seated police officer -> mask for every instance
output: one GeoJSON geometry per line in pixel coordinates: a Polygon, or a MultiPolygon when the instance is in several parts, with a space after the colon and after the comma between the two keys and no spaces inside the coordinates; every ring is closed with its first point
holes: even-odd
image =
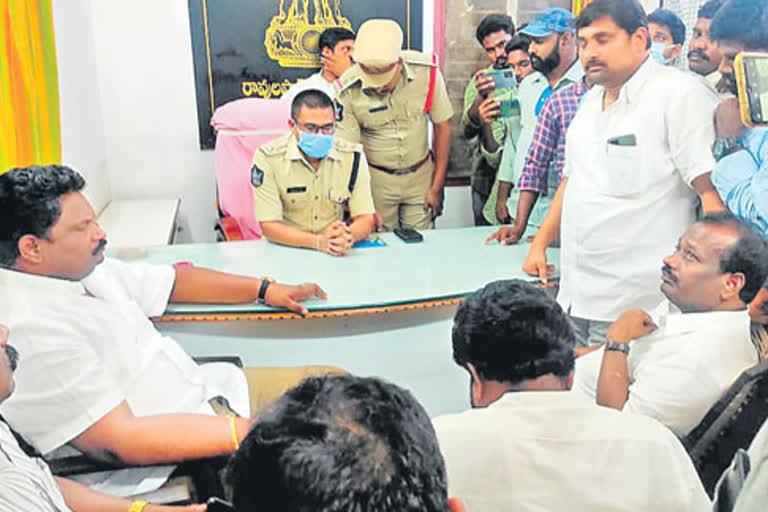
{"type": "Polygon", "coordinates": [[[335,112],[332,100],[322,91],[312,89],[301,92],[294,98],[291,107],[290,133],[261,147],[255,152],[251,174],[256,218],[261,222],[263,233],[271,242],[314,249],[337,256],[345,254],[355,242],[366,238],[374,228],[374,209],[367,161],[360,145],[335,138],[335,112]]]}

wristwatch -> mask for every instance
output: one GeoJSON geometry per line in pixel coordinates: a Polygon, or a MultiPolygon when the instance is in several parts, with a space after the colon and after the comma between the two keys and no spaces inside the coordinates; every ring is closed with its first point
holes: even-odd
{"type": "Polygon", "coordinates": [[[618,351],[623,353],[628,356],[630,349],[629,344],[623,344],[617,343],[606,339],[606,345],[605,350],[610,351],[618,351]]]}
{"type": "Polygon", "coordinates": [[[276,281],[272,278],[264,276],[260,278],[262,282],[258,294],[257,301],[261,303],[266,303],[266,294],[268,287],[276,281]]]}
{"type": "Polygon", "coordinates": [[[716,137],[711,149],[714,158],[717,161],[734,152],[743,148],[736,137],[716,137]]]}

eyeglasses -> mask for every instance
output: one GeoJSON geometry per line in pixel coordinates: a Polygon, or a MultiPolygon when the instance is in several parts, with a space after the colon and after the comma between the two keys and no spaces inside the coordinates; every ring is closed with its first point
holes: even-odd
{"type": "Polygon", "coordinates": [[[321,133],[325,135],[331,135],[335,133],[336,129],[335,123],[319,126],[310,123],[304,124],[299,122],[294,119],[294,123],[303,131],[308,133],[315,134],[321,133]]]}

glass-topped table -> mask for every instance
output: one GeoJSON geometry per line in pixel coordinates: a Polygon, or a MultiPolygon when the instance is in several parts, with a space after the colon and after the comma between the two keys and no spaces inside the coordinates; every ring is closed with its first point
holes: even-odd
{"type": "MultiPolygon", "coordinates": [[[[432,415],[464,409],[468,404],[468,374],[452,362],[451,327],[456,308],[461,298],[494,280],[518,278],[531,280],[520,268],[530,246],[526,243],[511,246],[485,245],[484,240],[495,228],[487,227],[423,231],[424,242],[409,245],[390,233],[379,235],[387,246],[359,248],[340,258],[309,250],[290,248],[259,241],[180,245],[144,249],[118,250],[110,254],[128,261],[163,263],[187,262],[217,270],[254,276],[270,276],[284,283],[317,282],[328,294],[328,301],[314,300],[306,303],[311,313],[307,318],[254,303],[235,305],[207,304],[171,304],[156,324],[161,331],[177,340],[193,355],[239,355],[248,366],[293,366],[307,364],[334,364],[359,375],[373,375],[383,377],[410,389],[432,415]]],[[[549,249],[550,263],[558,264],[558,251],[549,249]]]]}

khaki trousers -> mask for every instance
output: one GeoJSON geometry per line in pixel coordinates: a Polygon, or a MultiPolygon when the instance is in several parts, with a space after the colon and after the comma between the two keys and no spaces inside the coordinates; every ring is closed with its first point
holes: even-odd
{"type": "Polygon", "coordinates": [[[395,175],[370,167],[372,193],[376,210],[382,216],[384,229],[390,231],[399,226],[417,229],[430,229],[434,227],[431,211],[425,211],[423,206],[426,194],[432,183],[434,168],[434,163],[430,157],[417,171],[403,175],[395,175]]]}
{"type": "Polygon", "coordinates": [[[255,417],[263,408],[276,400],[285,392],[295,387],[307,377],[337,375],[343,375],[347,373],[341,368],[330,366],[301,366],[299,367],[247,367],[242,369],[248,381],[251,407],[251,416],[255,417]]]}

